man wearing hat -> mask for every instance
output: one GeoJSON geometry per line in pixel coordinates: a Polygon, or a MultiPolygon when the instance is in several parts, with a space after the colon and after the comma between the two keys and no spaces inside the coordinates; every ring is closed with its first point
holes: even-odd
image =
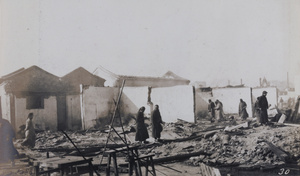
{"type": "Polygon", "coordinates": [[[260,96],[259,102],[258,106],[259,104],[259,108],[261,113],[260,115],[261,115],[260,123],[263,124],[267,124],[268,120],[268,115],[267,110],[269,107],[268,102],[266,97],[267,95],[267,91],[263,91],[262,94],[262,96],[260,96]]]}

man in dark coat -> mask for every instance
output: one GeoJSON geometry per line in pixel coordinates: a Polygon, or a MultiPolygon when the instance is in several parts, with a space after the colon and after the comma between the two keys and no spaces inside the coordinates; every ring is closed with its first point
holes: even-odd
{"type": "Polygon", "coordinates": [[[260,95],[259,102],[259,106],[261,114],[261,122],[260,120],[261,124],[262,124],[266,125],[268,121],[268,114],[267,109],[268,111],[269,106],[266,96],[267,96],[267,92],[265,91],[264,90],[261,97],[260,95]]]}
{"type": "Polygon", "coordinates": [[[8,162],[10,161],[14,167],[14,161],[15,157],[19,155],[18,151],[15,148],[13,142],[13,138],[15,138],[15,133],[10,123],[6,120],[1,117],[0,118],[0,162],[8,162]]]}
{"type": "Polygon", "coordinates": [[[212,100],[211,102],[211,99],[209,99],[208,110],[211,117],[211,122],[214,122],[215,118],[215,108],[214,110],[215,106],[215,104],[212,100]]]}
{"type": "Polygon", "coordinates": [[[144,115],[145,107],[141,107],[138,112],[137,115],[136,121],[137,127],[135,139],[135,141],[144,142],[144,144],[149,137],[149,135],[147,129],[147,128],[144,121],[144,115]]]}
{"type": "Polygon", "coordinates": [[[151,116],[152,130],[152,136],[155,140],[156,142],[160,139],[162,130],[162,125],[161,127],[162,120],[158,105],[155,105],[155,107],[153,111],[151,116]]]}
{"type": "Polygon", "coordinates": [[[247,107],[247,105],[245,101],[242,100],[244,99],[240,99],[239,108],[239,115],[244,121],[248,116],[249,118],[249,116],[246,109],[247,107]]]}

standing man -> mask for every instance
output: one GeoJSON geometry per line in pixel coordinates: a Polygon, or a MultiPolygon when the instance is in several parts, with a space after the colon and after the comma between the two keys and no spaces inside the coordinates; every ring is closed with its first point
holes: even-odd
{"type": "Polygon", "coordinates": [[[241,100],[240,98],[239,109],[239,115],[243,120],[247,120],[245,119],[249,116],[246,109],[247,107],[246,101],[245,103],[242,98],[241,100]]]}
{"type": "Polygon", "coordinates": [[[150,138],[148,133],[147,128],[144,121],[145,119],[144,114],[145,108],[143,105],[138,111],[136,121],[137,127],[136,132],[135,141],[138,141],[142,143],[146,143],[146,139],[150,138]]]}
{"type": "Polygon", "coordinates": [[[31,148],[33,148],[35,145],[35,140],[36,136],[35,131],[32,120],[33,118],[33,113],[29,113],[26,121],[25,134],[25,139],[22,143],[23,146],[27,146],[31,148]]]}
{"type": "Polygon", "coordinates": [[[217,99],[215,102],[216,107],[214,108],[215,110],[216,120],[218,121],[222,121],[224,117],[223,106],[222,102],[221,102],[217,99]]]}
{"type": "Polygon", "coordinates": [[[208,107],[208,111],[211,118],[211,123],[214,122],[215,118],[215,108],[214,110],[215,106],[215,104],[212,100],[211,102],[211,99],[207,100],[209,101],[208,107]]]}
{"type": "Polygon", "coordinates": [[[161,136],[161,133],[163,129],[161,123],[162,125],[162,120],[158,105],[155,105],[154,109],[152,113],[151,121],[152,125],[152,136],[155,140],[155,142],[158,142],[161,136]]]}
{"type": "Polygon", "coordinates": [[[266,97],[267,95],[267,91],[263,91],[262,94],[262,96],[260,96],[259,101],[259,107],[261,114],[261,124],[266,125],[268,121],[268,113],[267,111],[269,107],[268,102],[266,97]]]}

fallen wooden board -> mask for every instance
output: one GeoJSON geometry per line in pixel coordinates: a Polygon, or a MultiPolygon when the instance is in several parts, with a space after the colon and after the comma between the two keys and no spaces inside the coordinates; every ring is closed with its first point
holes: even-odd
{"type": "Polygon", "coordinates": [[[251,122],[247,122],[234,126],[230,127],[228,126],[223,130],[225,131],[231,131],[235,129],[244,128],[248,128],[249,127],[249,123],[251,122]]]}
{"type": "Polygon", "coordinates": [[[300,124],[296,124],[286,123],[282,123],[287,126],[300,127],[300,124]]]}
{"type": "Polygon", "coordinates": [[[204,163],[200,163],[200,174],[202,174],[204,176],[221,176],[221,174],[219,170],[219,169],[205,165],[204,163]]]}
{"type": "Polygon", "coordinates": [[[290,158],[289,155],[282,150],[280,149],[270,142],[266,141],[263,141],[267,144],[268,144],[269,149],[272,151],[273,151],[273,153],[277,155],[282,161],[287,162],[289,159],[290,158]]]}
{"type": "Polygon", "coordinates": [[[160,142],[163,143],[178,142],[182,142],[191,140],[203,137],[203,134],[199,135],[198,135],[185,138],[171,139],[160,139],[160,142]]]}
{"type": "Polygon", "coordinates": [[[287,118],[285,114],[282,114],[279,120],[278,119],[278,123],[284,123],[284,122],[286,119],[287,118]]]}
{"type": "Polygon", "coordinates": [[[172,156],[170,156],[162,158],[154,158],[153,161],[155,164],[158,163],[168,162],[175,161],[184,160],[194,156],[205,155],[212,155],[203,151],[197,151],[199,152],[195,152],[186,154],[180,154],[172,156]]]}

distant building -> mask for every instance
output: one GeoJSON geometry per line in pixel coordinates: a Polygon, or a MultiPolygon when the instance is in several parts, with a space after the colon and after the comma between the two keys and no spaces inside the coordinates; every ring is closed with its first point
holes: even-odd
{"type": "Polygon", "coordinates": [[[97,75],[106,79],[105,85],[107,86],[114,87],[120,87],[122,84],[123,80],[126,80],[125,86],[128,87],[154,87],[152,88],[161,87],[170,87],[180,85],[189,85],[190,81],[190,80],[181,77],[177,75],[170,71],[166,73],[161,77],[152,77],[138,76],[134,76],[118,75],[111,72],[102,67],[98,67],[94,73],[97,75]]]}
{"type": "Polygon", "coordinates": [[[262,79],[260,77],[259,82],[260,80],[260,87],[269,87],[270,85],[270,84],[265,77],[262,79]]]}

